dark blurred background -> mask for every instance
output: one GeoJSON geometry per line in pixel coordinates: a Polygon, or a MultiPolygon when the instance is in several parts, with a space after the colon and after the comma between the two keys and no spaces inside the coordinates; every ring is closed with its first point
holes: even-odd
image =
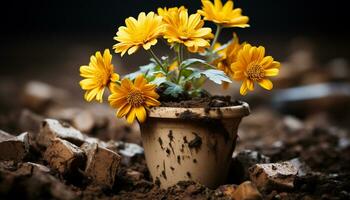
{"type": "MultiPolygon", "coordinates": [[[[201,2],[197,0],[186,1],[162,0],[130,0],[124,1],[116,0],[94,1],[89,0],[81,1],[8,1],[2,3],[0,15],[2,20],[0,41],[1,45],[0,54],[0,92],[2,100],[14,104],[13,97],[18,95],[18,89],[31,80],[42,81],[69,90],[75,95],[74,100],[82,100],[83,93],[78,84],[79,78],[79,66],[89,62],[89,58],[95,51],[107,48],[111,49],[115,42],[113,38],[119,26],[124,25],[124,19],[130,16],[136,17],[140,11],[155,11],[159,7],[168,7],[184,5],[193,12],[201,8],[201,2]]],[[[307,90],[300,90],[303,94],[318,90],[316,97],[329,97],[329,91],[336,91],[332,88],[340,88],[342,103],[332,101],[332,105],[329,109],[333,109],[333,104],[337,105],[343,110],[348,107],[349,89],[347,84],[350,76],[348,61],[350,57],[349,44],[348,14],[346,1],[313,1],[291,0],[277,1],[269,0],[261,1],[235,0],[235,7],[243,8],[243,14],[250,17],[250,28],[242,29],[226,29],[223,33],[222,42],[230,39],[232,31],[236,31],[242,41],[248,41],[255,45],[264,45],[267,49],[267,53],[283,63],[280,76],[274,80],[276,90],[272,93],[258,89],[255,93],[244,97],[238,95],[239,84],[234,84],[228,91],[219,90],[214,86],[208,86],[210,90],[220,94],[229,94],[241,99],[247,100],[253,106],[262,102],[272,105],[278,109],[290,113],[290,109],[284,109],[286,105],[290,105],[290,96],[303,96],[298,93],[287,96],[284,91],[289,88],[319,84],[326,84],[326,89],[314,88],[307,90]],[[328,88],[329,83],[341,83],[342,85],[333,85],[328,88]],[[287,99],[279,98],[286,95],[287,99]]],[[[119,55],[113,53],[117,73],[125,74],[148,62],[147,53],[140,51],[131,56],[125,55],[122,60],[119,55]]],[[[160,42],[156,50],[161,55],[165,46],[160,42]]],[[[9,104],[3,104],[2,110],[10,109],[9,104]]],[[[315,97],[302,97],[301,100],[315,97]]],[[[206,25],[212,26],[211,22],[206,25]]],[[[327,108],[317,108],[322,110],[327,108]]],[[[292,108],[293,112],[297,109],[292,108]]]]}

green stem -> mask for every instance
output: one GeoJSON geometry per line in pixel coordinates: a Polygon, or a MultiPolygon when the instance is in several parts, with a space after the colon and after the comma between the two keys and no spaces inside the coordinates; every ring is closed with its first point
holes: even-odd
{"type": "Polygon", "coordinates": [[[181,78],[182,69],[180,67],[183,60],[183,46],[182,44],[178,44],[180,45],[179,47],[178,56],[177,55],[178,59],[178,66],[179,70],[177,79],[176,80],[177,83],[179,83],[181,78]]]}
{"type": "Polygon", "coordinates": [[[222,26],[218,25],[217,24],[216,32],[210,48],[209,51],[212,52],[217,41],[222,29],[222,26]]]}
{"type": "Polygon", "coordinates": [[[146,52],[149,52],[151,56],[157,63],[162,69],[165,73],[167,73],[167,69],[165,68],[164,67],[161,62],[160,60],[155,54],[151,48],[150,47],[149,51],[146,52]]]}

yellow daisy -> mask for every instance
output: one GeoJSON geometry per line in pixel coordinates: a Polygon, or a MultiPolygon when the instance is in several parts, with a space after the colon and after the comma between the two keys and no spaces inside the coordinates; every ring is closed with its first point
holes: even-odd
{"type": "Polygon", "coordinates": [[[187,47],[190,52],[195,52],[202,51],[206,48],[210,46],[209,41],[213,36],[211,32],[211,28],[203,28],[204,22],[199,14],[193,14],[189,16],[186,9],[172,9],[174,10],[169,9],[167,12],[166,10],[162,13],[164,20],[165,25],[166,23],[166,28],[164,33],[164,37],[170,44],[176,43],[183,44],[187,47]]]}
{"type": "MultiPolygon", "coordinates": [[[[213,61],[213,65],[217,66],[218,69],[222,71],[226,74],[231,77],[233,77],[233,72],[231,68],[231,64],[235,62],[239,51],[242,47],[243,45],[239,43],[239,41],[238,37],[234,32],[232,41],[229,43],[227,47],[217,52],[219,58],[213,61]]],[[[229,87],[229,83],[227,82],[223,82],[222,87],[223,85],[223,89],[227,89],[229,87]]],[[[218,43],[217,42],[214,46],[214,50],[219,48],[222,46],[218,43]]]]}
{"type": "Polygon", "coordinates": [[[270,56],[265,56],[265,48],[261,46],[257,47],[254,47],[249,44],[245,44],[239,52],[237,56],[237,61],[230,66],[234,72],[233,79],[237,81],[243,81],[240,90],[241,95],[246,95],[248,91],[254,91],[254,82],[256,82],[265,89],[270,90],[273,88],[273,84],[267,77],[275,76],[278,75],[280,67],[280,63],[276,61],[270,56]]]}
{"type": "Polygon", "coordinates": [[[109,97],[109,102],[112,107],[118,109],[117,113],[117,117],[121,118],[126,116],[127,122],[131,124],[137,118],[139,122],[144,122],[147,116],[146,109],[151,106],[159,106],[160,102],[157,100],[159,97],[155,90],[157,86],[154,84],[149,84],[145,78],[141,75],[135,79],[134,83],[128,79],[124,79],[121,81],[121,85],[114,85],[112,88],[112,93],[109,97]]]}
{"type": "Polygon", "coordinates": [[[184,10],[187,11],[187,9],[183,6],[179,7],[181,8],[176,7],[168,8],[159,8],[157,9],[158,13],[158,15],[163,17],[163,21],[168,24],[174,23],[174,18],[173,20],[172,16],[177,15],[179,15],[180,11],[184,10]]]}
{"type": "Polygon", "coordinates": [[[217,67],[219,69],[223,71],[229,76],[233,76],[233,72],[230,65],[236,61],[239,50],[241,49],[243,45],[240,44],[238,36],[237,36],[234,32],[232,41],[229,43],[227,47],[217,53],[220,57],[216,60],[215,59],[214,63],[217,67]]]}
{"type": "Polygon", "coordinates": [[[151,46],[157,44],[157,39],[162,33],[164,29],[164,25],[162,19],[162,17],[157,15],[153,12],[149,12],[147,15],[143,12],[141,12],[136,19],[132,17],[127,18],[125,21],[126,26],[120,26],[116,35],[117,35],[114,39],[119,42],[113,46],[116,53],[121,53],[122,57],[126,52],[130,55],[137,51],[141,46],[146,50],[150,49],[151,46]]]}
{"type": "Polygon", "coordinates": [[[234,5],[233,1],[229,0],[225,3],[225,5],[222,4],[221,0],[214,0],[214,4],[209,0],[202,0],[202,10],[198,10],[198,13],[204,16],[204,20],[211,21],[215,23],[224,27],[238,27],[242,28],[249,27],[248,23],[249,19],[247,16],[242,16],[242,11],[239,7],[234,9],[234,5]]]}
{"type": "Polygon", "coordinates": [[[89,102],[95,99],[100,102],[102,102],[103,94],[106,87],[109,87],[117,81],[119,80],[119,75],[114,72],[114,67],[112,63],[112,56],[107,48],[104,52],[103,57],[98,50],[95,55],[90,57],[90,62],[88,66],[80,66],[80,76],[84,78],[80,83],[81,88],[86,91],[84,98],[89,102]]]}

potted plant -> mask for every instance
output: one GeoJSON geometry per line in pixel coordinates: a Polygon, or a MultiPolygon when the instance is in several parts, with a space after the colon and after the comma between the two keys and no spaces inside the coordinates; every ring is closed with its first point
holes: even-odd
{"type": "Polygon", "coordinates": [[[122,78],[115,72],[110,52],[107,48],[102,55],[99,51],[92,56],[88,65],[80,67],[80,75],[84,78],[80,83],[82,89],[86,90],[85,97],[87,101],[95,100],[102,102],[104,91],[107,87],[110,92],[108,99],[110,105],[117,110],[116,116],[120,118],[125,117],[129,124],[137,121],[140,125],[142,138],[147,164],[154,181],[164,188],[175,184],[181,180],[194,180],[212,188],[224,183],[237,137],[237,128],[242,118],[250,113],[248,103],[233,101],[228,97],[211,96],[202,86],[208,80],[221,85],[225,88],[232,80],[242,82],[239,94],[246,95],[248,91],[253,91],[255,83],[268,90],[272,90],[272,84],[268,77],[275,76],[279,73],[280,63],[276,61],[270,56],[265,56],[265,48],[261,46],[257,47],[253,46],[248,43],[240,43],[236,34],[225,44],[221,45],[218,41],[221,30],[225,28],[244,28],[249,27],[248,23],[249,17],[241,15],[241,9],[233,7],[233,1],[228,1],[223,5],[220,0],[202,0],[202,9],[191,15],[185,7],[159,8],[157,12],[140,13],[137,18],[130,17],[125,20],[125,25],[119,28],[114,38],[117,42],[113,47],[116,53],[131,55],[140,49],[146,50],[151,58],[150,63],[141,67],[138,71],[126,75],[122,78]],[[165,39],[174,54],[157,56],[152,47],[161,39],[165,39]],[[217,27],[214,35],[212,29],[204,26],[204,20],[214,22],[217,27]]]}

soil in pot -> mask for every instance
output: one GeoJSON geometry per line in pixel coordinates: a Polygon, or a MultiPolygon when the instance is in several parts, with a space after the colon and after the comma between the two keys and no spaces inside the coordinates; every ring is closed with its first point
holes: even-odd
{"type": "Polygon", "coordinates": [[[232,100],[230,96],[206,96],[204,97],[198,97],[191,99],[186,99],[178,101],[174,101],[174,99],[164,99],[164,101],[162,101],[160,106],[165,107],[172,107],[193,108],[204,108],[208,109],[212,108],[233,106],[242,105],[242,102],[236,100],[232,100]]]}

